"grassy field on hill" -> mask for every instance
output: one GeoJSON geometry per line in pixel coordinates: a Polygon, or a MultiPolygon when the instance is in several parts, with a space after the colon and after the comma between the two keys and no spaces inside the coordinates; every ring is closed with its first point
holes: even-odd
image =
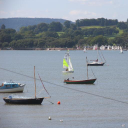
{"type": "Polygon", "coordinates": [[[84,26],[79,28],[84,29],[98,28],[105,28],[105,26],[84,26]]]}
{"type": "MultiPolygon", "coordinates": [[[[117,27],[116,27],[119,31],[119,33],[117,34],[111,35],[113,36],[104,36],[110,39],[114,39],[116,37],[121,35],[122,33],[123,35],[123,30],[122,30],[117,27]]],[[[102,28],[106,28],[106,26],[84,26],[79,28],[83,29],[82,30],[87,29],[98,28],[96,29],[102,28]]],[[[109,26],[110,27],[115,27],[113,26],[109,26]]],[[[87,38],[87,37],[86,36],[86,38],[87,38]]],[[[108,26],[107,26],[107,27],[108,27],[108,26]]]]}
{"type": "MultiPolygon", "coordinates": [[[[118,31],[119,29],[119,33],[118,34],[114,34],[110,36],[103,36],[109,39],[114,39],[116,37],[121,35],[122,33],[123,35],[123,30],[122,30],[117,27],[116,27],[117,29],[118,31]]],[[[102,28],[106,28],[106,26],[84,26],[79,28],[83,29],[82,30],[87,29],[98,28],[96,29],[102,28]]],[[[56,33],[60,36],[65,33],[63,32],[58,32],[56,33]]],[[[89,37],[85,35],[84,38],[85,39],[87,39],[89,37]]],[[[109,26],[110,27],[115,27],[115,26],[109,26]]],[[[108,27],[108,26],[107,26],[107,27],[108,27]]]]}

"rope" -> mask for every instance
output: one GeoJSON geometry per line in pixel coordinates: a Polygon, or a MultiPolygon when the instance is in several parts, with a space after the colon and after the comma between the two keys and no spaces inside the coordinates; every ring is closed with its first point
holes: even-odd
{"type": "MultiPolygon", "coordinates": [[[[98,97],[106,99],[113,101],[120,102],[118,103],[128,104],[128,102],[117,100],[112,98],[99,95],[88,92],[79,90],[77,89],[71,88],[66,86],[60,85],[46,81],[44,81],[44,82],[54,85],[68,89],[72,90],[83,93],[87,94],[98,97]]],[[[34,78],[23,74],[12,71],[7,69],[1,68],[0,69],[10,72],[24,76],[34,79],[34,78]]],[[[41,80],[39,79],[35,78],[37,79],[35,80],[41,80]]]]}
{"type": "Polygon", "coordinates": [[[41,89],[38,93],[37,95],[39,96],[44,89],[41,89]]]}
{"type": "Polygon", "coordinates": [[[105,61],[106,63],[106,61],[102,53],[101,51],[101,53],[105,61]]]}
{"type": "Polygon", "coordinates": [[[38,75],[43,86],[43,87],[49,96],[50,96],[44,85],[42,80],[38,72],[38,75]]]}
{"type": "MultiPolygon", "coordinates": [[[[95,78],[96,78],[95,74],[94,74],[92,69],[90,65],[89,67],[91,70],[91,71],[95,78]]],[[[88,63],[88,58],[87,60],[87,65],[88,63]]],[[[86,56],[86,58],[87,58],[87,57],[86,56]]]]}
{"type": "Polygon", "coordinates": [[[95,78],[96,78],[96,77],[91,67],[92,66],[88,67],[92,70],[91,71],[95,78]]]}
{"type": "MultiPolygon", "coordinates": [[[[99,54],[101,60],[103,62],[101,55],[99,54]]],[[[99,51],[97,52],[99,53],[99,51]]]]}

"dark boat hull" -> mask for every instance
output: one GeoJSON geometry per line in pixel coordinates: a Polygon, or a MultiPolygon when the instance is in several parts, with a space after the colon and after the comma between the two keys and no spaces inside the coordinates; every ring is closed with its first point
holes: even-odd
{"type": "Polygon", "coordinates": [[[106,63],[95,64],[88,63],[87,66],[102,66],[106,63]]]}
{"type": "Polygon", "coordinates": [[[2,99],[7,103],[12,104],[41,104],[42,103],[44,98],[31,98],[27,99],[17,98],[11,98],[13,99],[7,98],[6,97],[2,99]]]}
{"type": "Polygon", "coordinates": [[[67,84],[95,84],[93,83],[97,80],[95,79],[91,79],[87,80],[65,80],[63,81],[67,84]]]}

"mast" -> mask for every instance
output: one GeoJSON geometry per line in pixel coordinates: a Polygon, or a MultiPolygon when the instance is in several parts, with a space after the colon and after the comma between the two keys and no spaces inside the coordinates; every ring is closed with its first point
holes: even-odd
{"type": "Polygon", "coordinates": [[[97,60],[99,55],[98,54],[99,54],[98,47],[98,43],[97,45],[97,60]]]}
{"type": "Polygon", "coordinates": [[[35,89],[35,99],[36,97],[36,84],[35,73],[35,65],[34,67],[34,77],[35,89]]]}
{"type": "Polygon", "coordinates": [[[70,59],[69,54],[69,50],[68,48],[67,55],[67,59],[68,67],[68,71],[70,71],[70,67],[69,60],[70,59]]]}
{"type": "Polygon", "coordinates": [[[88,76],[88,67],[87,58],[86,56],[86,60],[87,68],[87,79],[89,79],[88,76]]]}

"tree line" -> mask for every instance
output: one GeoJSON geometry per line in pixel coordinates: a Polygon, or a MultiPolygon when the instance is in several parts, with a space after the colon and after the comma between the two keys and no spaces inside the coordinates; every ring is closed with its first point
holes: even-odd
{"type": "Polygon", "coordinates": [[[76,20],[76,24],[78,27],[83,26],[92,26],[96,25],[101,26],[108,26],[117,25],[118,24],[118,20],[116,18],[116,20],[101,18],[97,18],[99,19],[86,19],[76,20]]]}
{"type": "Polygon", "coordinates": [[[85,23],[82,22],[80,26],[80,23],[81,19],[78,26],[78,21],[77,19],[76,23],[72,23],[69,21],[65,21],[63,25],[59,22],[53,22],[49,24],[45,23],[41,23],[37,25],[34,25],[25,27],[21,27],[19,31],[18,32],[14,29],[6,29],[6,26],[3,24],[0,29],[0,48],[3,48],[10,47],[14,49],[18,49],[37,48],[53,48],[57,47],[66,48],[66,47],[70,48],[74,48],[77,46],[83,47],[86,46],[92,46],[96,44],[99,44],[99,46],[104,45],[119,45],[123,47],[128,47],[128,19],[127,22],[119,22],[116,20],[107,20],[103,18],[99,18],[101,19],[86,19],[81,21],[86,21],[86,23],[90,21],[90,24],[96,25],[96,24],[100,26],[101,22],[108,26],[104,27],[98,28],[84,28],[84,30],[81,26],[85,23]],[[119,35],[114,38],[112,39],[107,37],[114,35],[119,35]],[[119,33],[119,28],[120,29],[124,32],[121,36],[119,33]]]}

